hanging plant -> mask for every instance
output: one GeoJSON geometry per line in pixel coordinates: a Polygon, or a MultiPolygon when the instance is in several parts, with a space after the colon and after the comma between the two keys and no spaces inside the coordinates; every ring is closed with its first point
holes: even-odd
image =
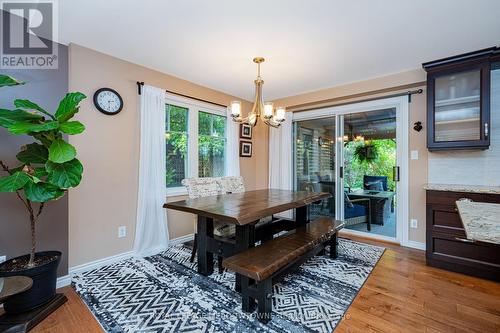
{"type": "Polygon", "coordinates": [[[354,156],[358,161],[362,163],[365,162],[372,162],[372,161],[377,159],[378,155],[378,151],[377,146],[376,146],[372,144],[363,144],[356,147],[354,152],[354,156]]]}

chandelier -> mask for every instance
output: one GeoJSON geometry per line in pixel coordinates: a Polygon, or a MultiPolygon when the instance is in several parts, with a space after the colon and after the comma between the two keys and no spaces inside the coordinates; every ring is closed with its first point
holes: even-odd
{"type": "Polygon", "coordinates": [[[264,123],[269,126],[276,128],[278,128],[285,119],[285,115],[286,109],[283,107],[277,107],[275,110],[272,102],[268,102],[264,103],[262,93],[262,87],[264,83],[260,75],[260,64],[266,60],[261,57],[257,57],[252,60],[258,67],[257,79],[254,81],[255,85],[255,99],[253,107],[251,111],[246,117],[242,117],[241,112],[241,101],[231,101],[231,113],[233,121],[240,123],[248,124],[252,126],[256,126],[258,120],[261,116],[264,123]]]}

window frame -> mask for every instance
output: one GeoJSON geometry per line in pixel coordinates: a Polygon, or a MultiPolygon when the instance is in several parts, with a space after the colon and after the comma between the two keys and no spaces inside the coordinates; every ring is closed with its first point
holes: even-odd
{"type": "MultiPolygon", "coordinates": [[[[199,133],[198,122],[199,112],[203,112],[222,116],[226,118],[226,125],[225,138],[227,144],[227,108],[173,94],[166,93],[165,104],[188,108],[188,116],[187,114],[188,123],[187,136],[188,134],[187,161],[187,170],[186,174],[188,178],[198,177],[198,143],[199,133]]],[[[174,187],[166,188],[167,197],[180,196],[187,195],[187,190],[182,186],[174,187]]]]}

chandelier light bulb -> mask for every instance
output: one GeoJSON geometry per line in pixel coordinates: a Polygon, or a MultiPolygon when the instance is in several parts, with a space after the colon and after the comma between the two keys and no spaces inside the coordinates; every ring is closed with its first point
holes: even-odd
{"type": "Polygon", "coordinates": [[[266,102],[264,105],[264,118],[268,119],[272,117],[273,115],[273,103],[271,102],[266,102]]]}
{"type": "Polygon", "coordinates": [[[241,116],[241,102],[239,101],[232,101],[231,104],[231,112],[232,116],[236,118],[241,116]]]}
{"type": "Polygon", "coordinates": [[[286,110],[285,107],[277,107],[276,112],[276,117],[275,117],[277,121],[283,121],[285,118],[285,114],[286,110]]]}

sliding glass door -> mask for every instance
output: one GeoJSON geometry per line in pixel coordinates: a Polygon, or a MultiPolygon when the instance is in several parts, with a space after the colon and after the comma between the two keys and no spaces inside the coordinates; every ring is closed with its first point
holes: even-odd
{"type": "Polygon", "coordinates": [[[343,159],[343,188],[344,192],[343,217],[348,229],[371,233],[392,238],[396,238],[396,198],[397,162],[396,119],[396,108],[358,112],[341,115],[340,120],[343,124],[342,142],[341,146],[343,159]]]}
{"type": "Polygon", "coordinates": [[[332,194],[331,198],[326,200],[314,203],[311,206],[310,213],[312,218],[319,216],[330,216],[335,217],[335,182],[336,178],[335,169],[335,151],[336,153],[335,140],[336,134],[335,117],[329,117],[325,118],[315,119],[294,122],[294,129],[295,147],[294,151],[295,187],[298,190],[317,192],[327,192],[332,194]]]}
{"type": "Polygon", "coordinates": [[[367,102],[309,111],[294,114],[294,181],[296,190],[331,193],[332,198],[311,204],[310,217],[329,216],[345,221],[346,225],[345,230],[354,233],[370,234],[377,238],[403,240],[407,235],[407,226],[402,219],[407,219],[407,185],[403,187],[399,181],[401,171],[400,166],[405,165],[405,177],[407,177],[407,126],[407,101],[402,98],[394,98],[385,100],[367,102]]]}

